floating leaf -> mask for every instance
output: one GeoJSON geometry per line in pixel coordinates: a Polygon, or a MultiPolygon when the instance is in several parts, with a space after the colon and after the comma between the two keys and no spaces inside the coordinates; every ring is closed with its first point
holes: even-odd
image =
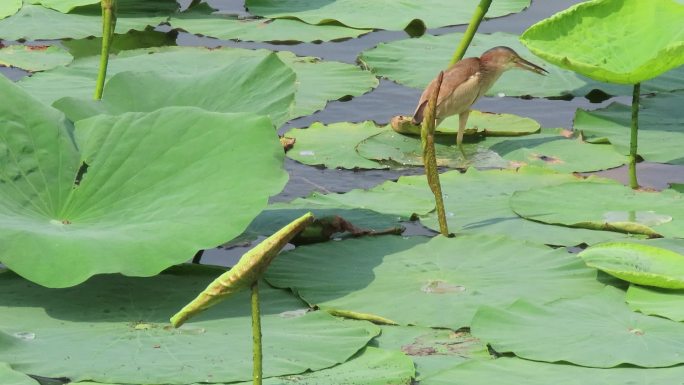
{"type": "Polygon", "coordinates": [[[3,385],[39,385],[38,382],[27,375],[13,370],[8,364],[4,362],[0,362],[0,377],[3,381],[3,385]]]}
{"type": "Polygon", "coordinates": [[[35,46],[11,45],[0,49],[0,65],[15,67],[34,72],[47,70],[56,67],[66,65],[72,61],[73,57],[65,50],[57,46],[35,46]]]}
{"type": "Polygon", "coordinates": [[[578,4],[530,27],[521,37],[521,41],[535,54],[556,65],[567,68],[597,80],[625,84],[635,84],[655,77],[666,71],[684,64],[684,39],[681,32],[684,15],[684,5],[671,0],[654,0],[647,2],[636,0],[595,0],[578,4]]]}
{"type": "Polygon", "coordinates": [[[28,0],[29,3],[33,4],[37,4],[41,5],[45,7],[54,9],[63,13],[67,13],[75,8],[88,5],[97,4],[101,1],[97,0],[28,0]]]}
{"type": "Polygon", "coordinates": [[[597,282],[595,270],[587,268],[577,259],[565,251],[513,240],[505,237],[461,236],[454,239],[439,237],[428,240],[385,236],[378,238],[366,238],[299,247],[280,256],[266,273],[266,280],[277,287],[290,288],[310,304],[341,314],[353,314],[405,325],[457,328],[469,326],[476,309],[484,304],[497,305],[509,304],[519,297],[523,297],[545,302],[599,291],[604,286],[597,282]]]}
{"type": "Polygon", "coordinates": [[[50,287],[72,286],[97,273],[121,272],[128,275],[150,276],[171,265],[185,261],[198,250],[218,245],[240,234],[267,203],[267,198],[281,190],[288,176],[282,170],[282,149],[269,119],[248,114],[219,114],[188,107],[170,107],[150,113],[130,113],[118,116],[99,116],[79,122],[74,131],[58,111],[44,106],[7,80],[0,79],[0,89],[7,100],[0,105],[1,161],[0,177],[4,183],[0,185],[0,240],[4,245],[0,259],[6,266],[29,279],[50,287]]]}
{"type": "MultiPolygon", "coordinates": [[[[684,143],[684,129],[681,124],[681,107],[684,103],[684,92],[675,92],[642,99],[640,103],[639,122],[639,142],[638,153],[645,161],[684,165],[684,157],[681,150],[681,143],[684,143]]],[[[582,132],[588,141],[602,143],[609,142],[622,154],[629,154],[629,132],[631,124],[631,107],[616,102],[605,108],[591,111],[577,110],[574,121],[574,129],[582,132]]]]}
{"type": "MultiPolygon", "coordinates": [[[[584,96],[594,89],[599,89],[614,95],[631,95],[632,91],[631,87],[597,82],[549,63],[540,63],[534,60],[534,55],[518,41],[518,36],[505,33],[476,34],[465,56],[479,56],[485,51],[493,47],[502,45],[510,47],[522,56],[544,67],[550,73],[543,77],[527,71],[511,70],[503,74],[485,95],[492,96],[501,95],[510,96],[519,96],[528,95],[539,97],[570,95],[584,96]]],[[[378,75],[408,86],[421,89],[426,87],[439,71],[446,68],[453,54],[454,46],[463,36],[462,32],[437,36],[427,35],[422,37],[395,41],[387,43],[381,43],[376,47],[362,52],[358,59],[378,75]]],[[[642,84],[642,93],[684,89],[684,67],[669,72],[660,77],[642,84]]]]}
{"type": "Polygon", "coordinates": [[[410,357],[416,365],[417,380],[424,378],[453,367],[472,359],[491,359],[486,344],[464,331],[455,331],[448,329],[437,329],[414,326],[382,326],[382,332],[380,336],[376,337],[373,343],[379,347],[386,349],[396,349],[400,350],[410,357]]]}
{"type": "MultiPolygon", "coordinates": [[[[367,28],[393,30],[403,30],[418,21],[428,28],[435,28],[452,25],[468,23],[479,0],[463,0],[456,3],[449,0],[425,0],[418,3],[407,3],[390,0],[375,0],[371,2],[360,0],[340,0],[336,1],[318,0],[303,2],[296,0],[246,0],[245,5],[253,14],[271,18],[296,18],[310,24],[326,24],[333,20],[353,28],[367,28]]],[[[494,2],[487,13],[487,17],[497,17],[521,11],[530,4],[530,0],[508,0],[500,2],[494,2]]]]}
{"type": "Polygon", "coordinates": [[[684,345],[684,324],[632,312],[624,302],[624,292],[607,286],[601,293],[589,295],[580,298],[560,300],[543,306],[522,299],[503,310],[484,305],[475,315],[472,325],[473,335],[489,343],[496,352],[512,352],[519,357],[538,361],[553,362],[568,362],[584,366],[609,368],[623,364],[631,364],[644,367],[667,367],[684,362],[681,352],[684,345]]]}
{"type": "MultiPolygon", "coordinates": [[[[11,40],[43,40],[67,38],[80,38],[102,35],[102,23],[101,8],[99,4],[81,8],[76,12],[67,14],[38,5],[24,4],[22,8],[14,15],[0,21],[0,39],[11,40]],[[49,24],[50,28],[46,28],[49,24]]],[[[135,0],[117,0],[117,14],[116,33],[125,33],[131,30],[142,30],[149,26],[156,26],[167,19],[169,14],[177,9],[178,5],[175,0],[147,0],[143,2],[135,0]]],[[[62,0],[55,0],[54,4],[62,3],[62,0]]]]}
{"type": "MultiPolygon", "coordinates": [[[[3,289],[0,295],[0,359],[7,361],[17,370],[48,377],[67,377],[76,382],[83,380],[130,384],[178,384],[246,381],[251,379],[252,354],[250,313],[249,290],[227,299],[226,304],[199,316],[190,324],[175,330],[167,322],[169,315],[188,301],[224,269],[186,265],[149,278],[134,278],[117,275],[96,276],[77,287],[56,291],[32,284],[9,272],[0,274],[0,281],[3,289]],[[26,340],[12,336],[21,332],[35,332],[35,339],[26,340]]],[[[264,377],[302,373],[309,370],[320,370],[346,361],[381,331],[378,327],[366,322],[350,322],[335,318],[323,312],[300,312],[306,306],[292,294],[260,284],[264,342],[264,377]]]]}
{"type": "Polygon", "coordinates": [[[314,25],[291,19],[240,19],[233,15],[211,14],[214,10],[205,4],[201,4],[187,12],[181,13],[170,19],[171,28],[179,28],[191,33],[227,40],[232,39],[246,41],[286,42],[315,42],[335,40],[354,37],[370,32],[372,29],[354,29],[334,24],[314,25]]]}
{"type": "Polygon", "coordinates": [[[626,295],[626,301],[631,309],[649,315],[656,315],[680,322],[684,321],[684,290],[676,290],[651,287],[644,287],[636,285],[630,285],[626,295]]]}
{"type": "Polygon", "coordinates": [[[311,165],[323,165],[328,168],[367,169],[379,169],[388,167],[365,158],[359,155],[356,150],[356,145],[364,139],[386,130],[386,127],[379,127],[370,121],[361,123],[337,123],[326,125],[319,123],[315,123],[305,129],[292,129],[285,134],[297,140],[293,149],[287,153],[287,156],[301,163],[311,165]]]}
{"type": "Polygon", "coordinates": [[[194,75],[169,75],[159,72],[125,72],[114,75],[107,83],[102,100],[82,99],[66,97],[55,102],[54,106],[64,112],[70,120],[75,121],[102,114],[117,115],[126,112],[151,112],[167,106],[192,106],[215,112],[251,112],[261,115],[268,115],[277,128],[289,119],[295,96],[296,84],[296,76],[293,70],[281,61],[275,53],[265,53],[251,57],[240,57],[213,71],[204,71],[194,75]]]}
{"type": "Polygon", "coordinates": [[[671,190],[660,192],[636,191],[620,184],[594,183],[568,183],[564,184],[517,192],[511,197],[511,206],[518,215],[531,220],[556,225],[646,235],[650,237],[684,237],[684,195],[671,190]]]}
{"type": "Polygon", "coordinates": [[[589,368],[565,364],[552,364],[521,359],[504,357],[494,360],[478,360],[465,363],[422,380],[420,385],[489,385],[493,384],[502,385],[547,385],[551,384],[574,385],[599,384],[664,385],[671,384],[678,379],[684,377],[684,366],[679,366],[668,368],[648,369],[628,366],[608,369],[589,368]]]}
{"type": "MultiPolygon", "coordinates": [[[[414,166],[418,167],[423,165],[423,151],[420,137],[399,134],[387,128],[384,132],[368,138],[357,144],[357,153],[366,158],[375,160],[380,163],[398,167],[414,166]]],[[[463,146],[467,155],[466,159],[456,145],[455,137],[437,136],[435,142],[435,153],[437,166],[455,168],[475,167],[480,168],[507,168],[510,164],[494,152],[480,147],[475,144],[467,144],[463,146]]]]}
{"type": "MultiPolygon", "coordinates": [[[[167,33],[151,30],[140,31],[132,30],[124,34],[115,34],[110,44],[110,54],[117,54],[121,51],[145,48],[167,46],[176,46],[177,33],[167,33]]],[[[68,49],[69,53],[75,58],[80,58],[88,56],[100,55],[101,51],[102,37],[87,37],[89,38],[62,40],[61,44],[68,49]]]]}
{"type": "Polygon", "coordinates": [[[0,20],[9,16],[11,16],[17,12],[22,6],[22,0],[5,0],[0,3],[0,20]]]}
{"type": "Polygon", "coordinates": [[[313,222],[314,218],[310,212],[293,221],[243,255],[235,266],[217,278],[193,300],[185,306],[170,319],[172,324],[176,329],[183,324],[190,318],[245,289],[249,288],[254,282],[258,281],[276,256],[289,241],[313,222]]]}
{"type": "Polygon", "coordinates": [[[646,244],[617,242],[595,245],[583,251],[579,255],[585,262],[589,266],[596,268],[616,277],[629,282],[644,285],[673,289],[684,289],[684,254],[664,248],[646,244]]]}
{"type": "MultiPolygon", "coordinates": [[[[296,73],[298,84],[294,108],[291,118],[307,115],[323,108],[329,100],[335,100],[348,95],[360,95],[377,86],[378,81],[370,72],[361,70],[357,66],[336,62],[328,62],[309,57],[299,57],[287,51],[277,53],[278,57],[296,73]]],[[[264,57],[265,50],[251,50],[235,48],[208,49],[199,47],[165,47],[125,51],[109,59],[108,77],[124,71],[161,71],[166,76],[194,76],[215,71],[240,58],[249,57],[264,57]]],[[[18,83],[32,94],[47,103],[51,103],[65,96],[79,97],[85,99],[91,98],[99,63],[99,57],[90,57],[76,60],[69,66],[38,74],[24,79],[18,83]]]]}

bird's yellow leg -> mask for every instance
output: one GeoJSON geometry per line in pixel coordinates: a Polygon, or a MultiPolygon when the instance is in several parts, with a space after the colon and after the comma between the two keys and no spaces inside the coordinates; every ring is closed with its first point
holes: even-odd
{"type": "Polygon", "coordinates": [[[466,110],[466,111],[459,114],[459,126],[456,143],[464,158],[467,159],[467,157],[463,147],[463,138],[468,117],[469,117],[470,110],[466,110]]]}

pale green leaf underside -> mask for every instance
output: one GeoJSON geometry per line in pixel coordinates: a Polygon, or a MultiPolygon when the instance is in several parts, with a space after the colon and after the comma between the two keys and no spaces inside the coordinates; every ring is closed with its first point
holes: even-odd
{"type": "Polygon", "coordinates": [[[533,52],[548,61],[562,67],[567,68],[594,79],[613,83],[634,84],[651,79],[669,70],[684,64],[684,29],[681,24],[684,19],[684,5],[671,0],[595,0],[582,3],[542,21],[529,28],[521,37],[521,41],[533,52]]]}
{"type": "MultiPolygon", "coordinates": [[[[129,384],[180,384],[247,381],[251,378],[252,364],[251,315],[248,291],[236,295],[218,307],[178,329],[170,328],[168,317],[224,270],[199,266],[183,266],[151,278],[134,278],[117,275],[98,276],[77,287],[56,291],[31,284],[10,272],[0,273],[0,280],[3,290],[0,294],[0,360],[8,361],[16,370],[48,377],[67,377],[74,381],[90,381],[129,384]]],[[[264,342],[264,377],[296,374],[311,370],[319,370],[345,362],[381,331],[378,327],[366,322],[348,322],[321,312],[305,312],[306,305],[289,293],[261,284],[260,288],[264,342]]]]}
{"type": "Polygon", "coordinates": [[[469,326],[473,315],[480,305],[505,305],[523,297],[545,302],[599,291],[604,286],[597,282],[595,270],[587,268],[578,260],[564,251],[509,239],[505,237],[460,236],[452,239],[439,237],[430,240],[396,237],[384,237],[350,240],[300,247],[279,256],[265,275],[268,282],[278,287],[291,288],[306,301],[322,308],[375,315],[403,325],[458,328],[469,326]]]}
{"type": "MultiPolygon", "coordinates": [[[[632,283],[657,287],[673,289],[684,289],[684,254],[660,246],[642,243],[613,242],[593,246],[583,251],[579,255],[588,266],[594,267],[616,277],[632,283]]],[[[674,239],[669,241],[676,242],[674,239]]]]}
{"type": "Polygon", "coordinates": [[[589,295],[579,298],[557,301],[543,306],[529,300],[520,300],[506,308],[482,307],[474,317],[472,327],[473,335],[487,342],[498,352],[512,352],[519,357],[538,361],[553,362],[568,362],[583,366],[609,368],[622,364],[631,364],[643,367],[667,367],[684,362],[681,352],[684,347],[684,324],[656,317],[651,317],[631,311],[624,302],[624,292],[607,286],[601,293],[589,295]]]}

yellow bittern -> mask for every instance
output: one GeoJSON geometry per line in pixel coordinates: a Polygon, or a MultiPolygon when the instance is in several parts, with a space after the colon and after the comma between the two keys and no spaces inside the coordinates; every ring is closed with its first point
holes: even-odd
{"type": "MultiPolygon", "coordinates": [[[[513,68],[520,68],[543,75],[548,71],[522,58],[511,48],[503,46],[498,46],[486,51],[478,58],[474,57],[462,59],[446,70],[439,90],[435,118],[435,127],[444,119],[453,115],[459,114],[459,129],[457,135],[457,144],[464,155],[462,144],[463,136],[470,109],[477,99],[483,95],[493,85],[503,72],[513,68]]],[[[436,77],[423,92],[413,116],[412,124],[421,124],[423,119],[424,111],[428,104],[428,99],[433,92],[437,82],[436,77]]]]}

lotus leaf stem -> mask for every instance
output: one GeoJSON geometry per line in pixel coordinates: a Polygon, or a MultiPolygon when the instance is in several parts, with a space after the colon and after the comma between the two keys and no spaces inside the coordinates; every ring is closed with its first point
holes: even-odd
{"type": "Polygon", "coordinates": [[[436,86],[428,102],[428,108],[423,120],[421,130],[421,140],[424,165],[429,186],[434,194],[439,225],[441,234],[445,236],[449,235],[445,212],[442,192],[436,160],[436,156],[434,143],[435,131],[435,122],[436,108],[439,92],[444,74],[442,70],[438,76],[436,86]]]}
{"type": "Polygon", "coordinates": [[[102,15],[103,23],[103,31],[100,64],[94,97],[95,100],[100,100],[102,97],[107,70],[110,48],[115,29],[116,21],[116,0],[101,0],[102,15]]]}
{"type": "Polygon", "coordinates": [[[640,188],[637,179],[636,167],[637,155],[638,131],[639,97],[640,99],[640,83],[636,83],[633,88],[631,124],[630,148],[629,161],[629,167],[630,187],[634,189],[640,188]]]}
{"type": "Polygon", "coordinates": [[[251,286],[251,309],[252,323],[253,345],[253,385],[261,385],[262,383],[263,372],[262,367],[262,350],[260,312],[260,307],[258,287],[258,281],[254,281],[251,286]]]}
{"type": "Polygon", "coordinates": [[[481,22],[484,18],[491,4],[492,0],[481,0],[474,13],[461,41],[454,54],[449,64],[449,67],[462,59],[474,36],[481,22]]]}

